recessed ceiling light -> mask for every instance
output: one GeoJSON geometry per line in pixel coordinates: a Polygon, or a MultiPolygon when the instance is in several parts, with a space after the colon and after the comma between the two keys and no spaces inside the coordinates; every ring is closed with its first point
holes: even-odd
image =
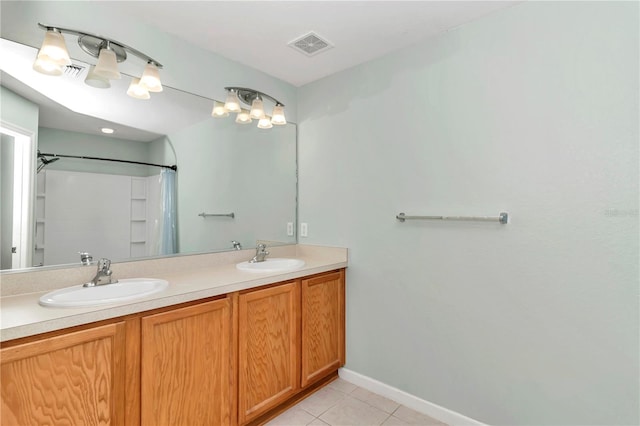
{"type": "Polygon", "coordinates": [[[106,134],[110,134],[114,133],[114,129],[108,128],[102,128],[101,131],[106,134]]]}

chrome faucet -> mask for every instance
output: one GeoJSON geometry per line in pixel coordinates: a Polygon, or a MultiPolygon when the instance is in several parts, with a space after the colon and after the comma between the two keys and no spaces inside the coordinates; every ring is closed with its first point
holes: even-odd
{"type": "Polygon", "coordinates": [[[242,246],[241,243],[235,240],[232,240],[231,242],[233,246],[234,250],[242,250],[242,246]]]}
{"type": "Polygon", "coordinates": [[[114,280],[112,276],[112,272],[110,269],[111,260],[102,257],[98,263],[97,272],[93,279],[89,282],[82,285],[85,287],[90,287],[94,286],[110,284],[119,282],[118,280],[114,280]]]}
{"type": "Polygon", "coordinates": [[[261,243],[257,245],[256,250],[256,255],[248,262],[251,263],[264,262],[266,257],[269,253],[266,249],[266,245],[261,243]]]}

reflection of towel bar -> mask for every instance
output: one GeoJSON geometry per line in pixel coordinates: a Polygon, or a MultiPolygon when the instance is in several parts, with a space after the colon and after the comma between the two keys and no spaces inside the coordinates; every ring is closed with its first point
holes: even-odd
{"type": "Polygon", "coordinates": [[[488,221],[493,222],[497,221],[501,224],[508,224],[508,213],[504,212],[501,212],[498,217],[494,217],[454,216],[408,216],[403,213],[399,213],[396,217],[400,222],[404,222],[406,220],[443,220],[466,221],[488,221]]]}
{"type": "Polygon", "coordinates": [[[198,216],[205,217],[226,217],[235,218],[235,214],[232,212],[233,213],[223,214],[212,214],[203,212],[199,214],[198,215],[198,216]]]}

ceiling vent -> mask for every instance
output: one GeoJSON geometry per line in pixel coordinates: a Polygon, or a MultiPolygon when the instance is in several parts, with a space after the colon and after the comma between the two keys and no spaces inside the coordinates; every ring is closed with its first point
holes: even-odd
{"type": "Polygon", "coordinates": [[[291,41],[288,45],[298,51],[308,56],[312,56],[330,49],[333,45],[313,32],[309,32],[293,41],[291,41]]]}
{"type": "Polygon", "coordinates": [[[73,64],[71,65],[67,65],[63,70],[63,75],[68,77],[75,78],[79,78],[81,74],[85,67],[73,64]]]}

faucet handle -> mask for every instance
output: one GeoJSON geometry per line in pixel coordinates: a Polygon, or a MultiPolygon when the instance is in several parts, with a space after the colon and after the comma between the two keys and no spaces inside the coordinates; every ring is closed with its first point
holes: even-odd
{"type": "Polygon", "coordinates": [[[88,252],[78,252],[79,255],[80,253],[81,263],[82,265],[86,266],[90,265],[93,259],[92,255],[88,252]]]}

